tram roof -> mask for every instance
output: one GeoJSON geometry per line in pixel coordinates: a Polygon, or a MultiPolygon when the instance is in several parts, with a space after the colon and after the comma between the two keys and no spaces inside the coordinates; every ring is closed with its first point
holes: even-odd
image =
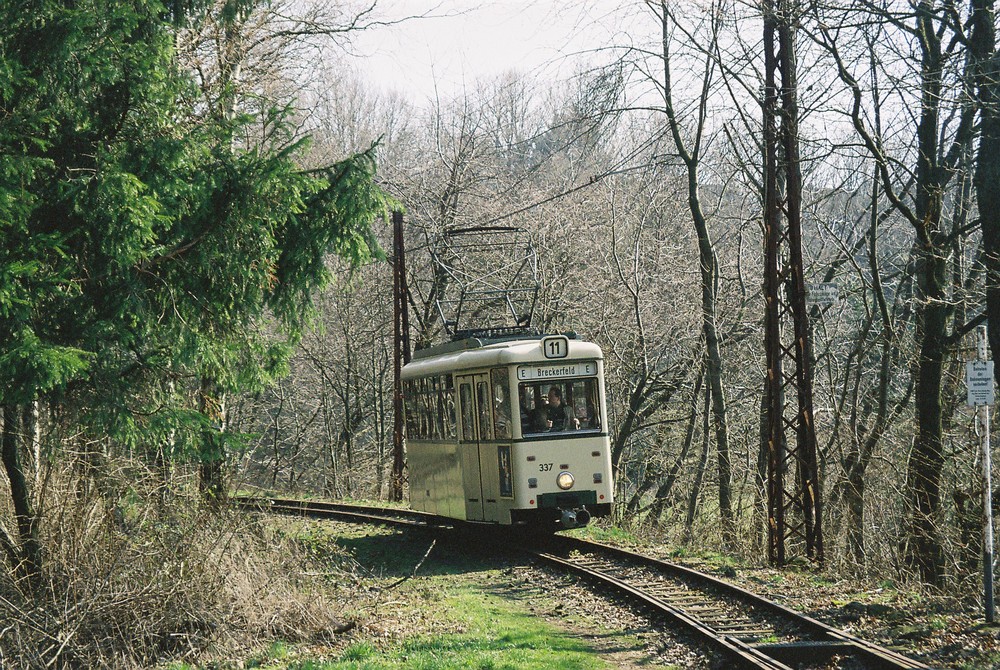
{"type": "Polygon", "coordinates": [[[427,375],[516,364],[545,362],[554,364],[569,360],[603,360],[603,353],[599,346],[593,343],[572,339],[568,340],[568,355],[561,359],[546,359],[542,347],[543,338],[489,342],[483,342],[474,338],[440,345],[416,352],[414,359],[403,367],[402,379],[419,378],[427,375]]]}

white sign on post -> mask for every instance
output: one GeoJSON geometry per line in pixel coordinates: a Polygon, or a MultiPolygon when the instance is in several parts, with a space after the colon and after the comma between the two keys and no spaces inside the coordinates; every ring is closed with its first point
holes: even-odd
{"type": "Polygon", "coordinates": [[[807,283],[806,288],[806,299],[807,303],[819,306],[831,306],[835,304],[839,301],[839,286],[835,283],[807,283]]]}
{"type": "Polygon", "coordinates": [[[968,406],[991,405],[995,403],[994,377],[994,361],[968,361],[966,367],[967,401],[968,406]]]}

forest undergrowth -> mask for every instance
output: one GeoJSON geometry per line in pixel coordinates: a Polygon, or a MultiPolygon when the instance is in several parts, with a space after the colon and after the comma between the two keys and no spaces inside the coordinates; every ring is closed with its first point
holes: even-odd
{"type": "MultiPolygon", "coordinates": [[[[357,553],[359,531],[337,531],[337,525],[312,526],[300,533],[294,524],[207,506],[200,498],[194,482],[175,472],[169,486],[148,470],[124,466],[97,479],[76,469],[52,469],[44,479],[44,522],[38,532],[44,551],[43,578],[32,585],[5,569],[0,580],[0,668],[80,668],[219,667],[220,659],[251,659],[263,649],[296,645],[323,658],[336,658],[347,644],[362,645],[373,624],[363,602],[379,582],[379,565],[395,552],[379,550],[376,557],[357,553]]],[[[872,641],[896,648],[935,667],[960,668],[1000,667],[1000,628],[983,625],[980,600],[970,580],[947,592],[802,564],[777,571],[753,561],[663,542],[654,532],[599,527],[573,532],[676,560],[715,574],[872,641]]],[[[403,638],[427,634],[416,615],[403,638]]],[[[534,581],[523,569],[511,570],[512,579],[534,581]]],[[[434,611],[433,598],[413,608],[434,611]]],[[[570,608],[549,617],[575,616],[570,608]]],[[[411,564],[395,570],[410,573],[411,564]]]]}
{"type": "Polygon", "coordinates": [[[286,537],[253,516],[207,506],[198,498],[196,486],[177,478],[168,489],[141,471],[123,470],[103,478],[100,488],[71,470],[51,471],[45,483],[45,505],[39,535],[43,549],[42,576],[32,584],[5,568],[0,575],[0,668],[141,668],[176,659],[195,663],[222,656],[238,656],[270,639],[294,642],[327,640],[350,626],[340,618],[353,583],[351,560],[343,556],[330,556],[286,537]]]}

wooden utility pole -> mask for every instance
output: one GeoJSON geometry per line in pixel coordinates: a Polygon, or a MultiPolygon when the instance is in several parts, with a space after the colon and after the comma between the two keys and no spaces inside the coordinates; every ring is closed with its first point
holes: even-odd
{"type": "Polygon", "coordinates": [[[390,499],[399,503],[403,499],[404,441],[404,413],[402,392],[401,367],[410,360],[409,333],[403,233],[403,214],[395,210],[392,215],[393,233],[393,294],[394,302],[393,409],[394,420],[393,439],[393,464],[392,469],[390,499]]]}

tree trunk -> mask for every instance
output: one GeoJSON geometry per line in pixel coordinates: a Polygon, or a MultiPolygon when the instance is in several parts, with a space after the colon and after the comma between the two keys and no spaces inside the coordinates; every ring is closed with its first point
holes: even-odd
{"type": "Polygon", "coordinates": [[[752,548],[760,555],[767,555],[769,531],[768,522],[768,467],[770,432],[769,415],[770,400],[769,396],[771,386],[765,378],[761,395],[761,402],[759,410],[759,441],[756,468],[754,473],[756,486],[753,511],[754,522],[752,526],[754,530],[752,541],[752,548]]]}
{"type": "MultiPolygon", "coordinates": [[[[988,333],[991,356],[994,361],[1000,360],[1000,78],[1000,57],[996,49],[996,38],[994,0],[973,0],[972,30],[970,46],[975,62],[974,69],[981,117],[979,148],[974,180],[982,233],[983,261],[986,272],[986,314],[990,327],[988,333]]],[[[1000,381],[1000,364],[994,370],[1000,381]]]]}
{"type": "Polygon", "coordinates": [[[918,320],[918,357],[916,373],[916,398],[915,402],[917,433],[908,464],[908,478],[910,502],[909,560],[926,584],[941,585],[944,574],[944,549],[939,530],[940,514],[940,480],[944,464],[943,443],[942,375],[948,332],[947,260],[941,233],[942,199],[944,186],[948,178],[939,162],[938,134],[943,70],[940,37],[935,31],[933,4],[925,1],[917,7],[917,25],[921,48],[921,111],[917,131],[917,145],[915,226],[919,245],[917,273],[921,311],[918,320]]]}
{"type": "MultiPolygon", "coordinates": [[[[731,547],[736,543],[732,507],[732,469],[730,453],[727,407],[723,385],[723,365],[717,324],[718,260],[701,203],[699,188],[699,175],[701,140],[705,125],[705,110],[710,90],[712,63],[708,60],[700,91],[699,110],[693,143],[689,149],[682,136],[679,120],[673,106],[669,27],[670,15],[666,2],[661,0],[660,13],[662,36],[662,55],[664,67],[663,91],[666,115],[675,146],[686,167],[689,211],[697,234],[702,298],[702,320],[706,349],[706,365],[715,431],[718,479],[718,499],[724,546],[731,547]]],[[[713,24],[713,42],[717,26],[713,24]]]]}
{"type": "Polygon", "coordinates": [[[692,394],[690,414],[682,448],[666,478],[657,489],[650,512],[650,519],[655,525],[660,522],[667,500],[678,478],[679,473],[686,459],[694,438],[698,412],[698,404],[701,396],[704,374],[704,366],[699,371],[692,394]]]}
{"type": "MultiPolygon", "coordinates": [[[[694,218],[702,224],[697,225],[702,268],[702,281],[704,332],[707,349],[707,359],[706,364],[715,432],[718,476],[718,498],[724,547],[735,546],[735,533],[732,508],[732,469],[730,456],[727,408],[722,379],[722,358],[716,322],[716,293],[717,261],[704,218],[700,216],[700,205],[699,215],[694,218]]],[[[697,180],[696,174],[692,179],[697,180]]]]}
{"type": "Polygon", "coordinates": [[[275,491],[280,474],[281,460],[282,460],[280,446],[281,427],[280,423],[285,403],[285,390],[280,383],[276,385],[276,390],[279,396],[279,402],[278,407],[273,410],[272,424],[271,428],[272,434],[272,450],[273,458],[271,470],[271,481],[270,486],[275,491]]]}
{"type": "Polygon", "coordinates": [[[3,434],[0,440],[3,464],[10,486],[11,499],[14,510],[20,545],[20,550],[18,554],[19,564],[11,566],[19,576],[25,578],[33,585],[37,584],[41,574],[41,548],[37,533],[37,517],[33,508],[29,487],[21,463],[18,441],[18,426],[20,422],[19,406],[8,404],[3,406],[3,434]]]}
{"type": "Polygon", "coordinates": [[[199,409],[208,424],[203,428],[201,436],[200,471],[199,488],[203,498],[213,506],[220,506],[226,502],[227,493],[224,477],[226,453],[223,433],[226,429],[225,416],[224,393],[214,378],[205,375],[201,381],[199,392],[199,409]]]}
{"type": "MultiPolygon", "coordinates": [[[[172,458],[176,450],[177,430],[172,428],[166,437],[157,447],[155,455],[155,466],[160,478],[158,489],[158,501],[161,511],[165,510],[171,488],[171,483],[173,471],[172,464],[172,458]]],[[[174,381],[168,381],[167,388],[170,398],[174,397],[176,390],[174,381]]]]}
{"type": "Polygon", "coordinates": [[[925,583],[939,585],[943,577],[943,546],[938,527],[940,512],[940,480],[944,463],[941,386],[947,334],[948,308],[945,292],[947,261],[933,248],[921,250],[918,272],[918,281],[924,303],[919,325],[919,358],[917,364],[916,403],[917,432],[908,466],[908,478],[912,508],[910,524],[911,560],[925,583]]]}
{"type": "Polygon", "coordinates": [[[866,559],[864,525],[864,514],[865,500],[864,496],[865,484],[864,472],[862,468],[853,467],[849,469],[843,493],[847,515],[848,551],[857,566],[862,566],[866,565],[866,559]]]}
{"type": "MultiPolygon", "coordinates": [[[[972,29],[970,47],[975,63],[975,80],[980,108],[980,141],[975,173],[973,177],[982,231],[983,261],[986,277],[986,314],[989,325],[988,336],[991,358],[995,361],[1000,360],[1000,78],[1000,54],[997,54],[994,0],[973,0],[972,29]]],[[[996,365],[995,374],[1000,381],[1000,365],[996,365]]],[[[974,552],[968,551],[970,558],[974,552]]]]}
{"type": "Polygon", "coordinates": [[[41,484],[42,468],[42,455],[39,425],[39,403],[37,399],[25,405],[23,413],[23,425],[24,437],[23,442],[30,457],[31,465],[30,469],[32,484],[37,492],[41,484]]]}
{"type": "Polygon", "coordinates": [[[709,429],[709,417],[711,397],[711,391],[706,389],[703,417],[702,440],[702,451],[692,488],[689,496],[685,521],[684,542],[688,544],[693,538],[693,526],[702,484],[707,467],[710,446],[709,429]]]}

